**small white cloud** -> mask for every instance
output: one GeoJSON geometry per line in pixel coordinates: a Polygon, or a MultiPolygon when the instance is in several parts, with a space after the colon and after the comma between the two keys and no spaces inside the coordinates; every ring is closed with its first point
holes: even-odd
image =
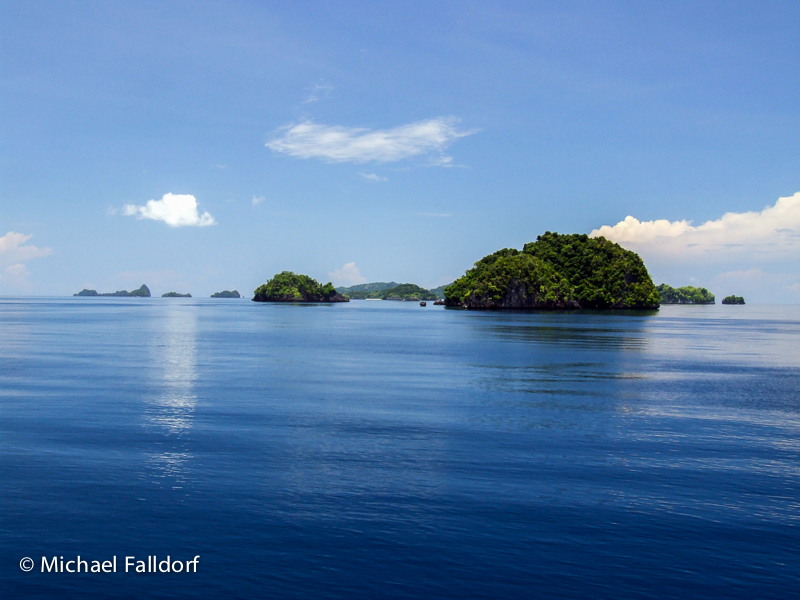
{"type": "Polygon", "coordinates": [[[15,267],[24,267],[24,264],[11,264],[14,263],[23,263],[30,260],[51,254],[52,250],[46,247],[42,248],[24,244],[33,236],[11,231],[0,238],[0,264],[7,265],[11,265],[15,267]]]}
{"type": "Polygon", "coordinates": [[[376,174],[370,173],[365,173],[359,172],[358,175],[364,179],[368,181],[377,182],[384,182],[388,181],[388,177],[383,177],[376,174]]]}
{"type": "Polygon", "coordinates": [[[456,128],[459,119],[452,117],[441,117],[383,130],[374,130],[317,124],[309,120],[282,128],[283,134],[265,144],[273,151],[304,159],[315,158],[328,162],[344,162],[363,163],[372,161],[381,163],[398,161],[415,156],[438,153],[434,164],[449,165],[453,160],[442,152],[455,140],[470,135],[476,131],[461,131],[456,128]]]}
{"type": "Polygon", "coordinates": [[[687,220],[676,221],[660,220],[642,222],[630,215],[613,226],[603,226],[590,232],[591,237],[603,236],[611,240],[651,254],[676,256],[680,254],[701,255],[707,259],[715,257],[727,258],[734,254],[755,254],[765,257],[781,258],[795,255],[800,249],[800,191],[789,197],[782,197],[772,206],[767,206],[761,212],[727,213],[720,218],[695,227],[687,220]]]}
{"type": "Polygon", "coordinates": [[[193,195],[168,193],[163,195],[162,200],[150,200],[143,206],[128,204],[123,207],[123,214],[130,216],[136,216],[140,219],[150,219],[164,222],[171,227],[192,226],[202,227],[217,224],[214,219],[207,211],[200,215],[197,208],[197,201],[193,195]]]}
{"type": "Polygon", "coordinates": [[[329,278],[335,285],[348,286],[363,283],[367,281],[361,274],[354,261],[346,264],[340,269],[328,273],[329,278]]]}
{"type": "Polygon", "coordinates": [[[0,284],[16,290],[29,288],[28,270],[25,264],[20,263],[7,266],[1,274],[0,272],[0,284]]]}
{"type": "Polygon", "coordinates": [[[303,103],[310,103],[317,102],[321,99],[326,99],[330,98],[332,93],[335,88],[330,85],[322,83],[318,83],[311,86],[309,94],[303,103]]]}
{"type": "Polygon", "coordinates": [[[255,206],[263,202],[266,199],[262,196],[258,196],[258,197],[254,195],[251,201],[253,206],[255,206]]]}

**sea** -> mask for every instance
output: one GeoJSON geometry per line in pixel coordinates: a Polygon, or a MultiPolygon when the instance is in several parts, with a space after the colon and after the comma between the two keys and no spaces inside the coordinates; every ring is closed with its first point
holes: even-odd
{"type": "Polygon", "coordinates": [[[209,598],[218,599],[583,598],[783,599],[800,597],[800,305],[663,306],[658,311],[481,312],[388,301],[322,305],[261,304],[242,299],[134,298],[0,298],[0,596],[5,599],[209,598]]]}

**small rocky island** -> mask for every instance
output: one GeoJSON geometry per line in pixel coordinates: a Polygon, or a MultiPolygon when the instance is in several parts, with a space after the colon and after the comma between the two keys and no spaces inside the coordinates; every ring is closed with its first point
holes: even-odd
{"type": "Polygon", "coordinates": [[[444,291],[446,306],[473,309],[575,309],[584,308],[607,309],[657,309],[659,305],[659,294],[642,260],[638,255],[603,237],[591,238],[584,234],[561,235],[557,233],[546,232],[535,241],[524,245],[522,252],[515,249],[503,249],[483,258],[444,291]]]}
{"type": "Polygon", "coordinates": [[[162,294],[162,297],[181,297],[190,298],[192,297],[190,293],[184,294],[182,294],[174,292],[169,292],[162,294]]]}
{"type": "Polygon", "coordinates": [[[731,295],[726,297],[722,300],[722,304],[729,305],[744,305],[745,301],[743,297],[735,296],[736,295],[731,295]]]}
{"type": "Polygon", "coordinates": [[[130,292],[123,290],[110,293],[99,293],[95,290],[91,290],[85,289],[80,292],[72,295],[75,296],[102,296],[125,297],[152,297],[149,288],[144,284],[139,288],[130,292]]]}
{"type": "Polygon", "coordinates": [[[240,298],[241,296],[237,290],[230,291],[226,290],[219,292],[215,293],[210,296],[212,298],[240,298]]]}
{"type": "Polygon", "coordinates": [[[657,287],[661,304],[715,304],[715,296],[709,292],[706,288],[699,288],[692,286],[686,286],[678,288],[673,288],[666,284],[663,283],[657,287]]]}
{"type": "Polygon", "coordinates": [[[255,290],[252,300],[258,302],[320,303],[349,302],[349,298],[337,292],[331,282],[321,285],[309,276],[286,271],[278,274],[255,290]]]}

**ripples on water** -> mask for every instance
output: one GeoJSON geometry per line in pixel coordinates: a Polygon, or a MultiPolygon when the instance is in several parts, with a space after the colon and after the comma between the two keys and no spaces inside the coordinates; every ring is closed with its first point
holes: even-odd
{"type": "Polygon", "coordinates": [[[237,300],[72,298],[68,299],[0,299],[0,391],[2,435],[2,585],[13,597],[148,598],[200,597],[219,598],[586,597],[607,598],[789,598],[798,590],[800,490],[800,307],[743,306],[665,307],[656,312],[480,313],[396,303],[356,302],[340,306],[259,305],[237,300]],[[37,573],[41,555],[90,558],[155,555],[202,559],[197,575],[78,575],[37,573]],[[37,559],[36,571],[22,574],[17,565],[24,555],[37,559]]]}

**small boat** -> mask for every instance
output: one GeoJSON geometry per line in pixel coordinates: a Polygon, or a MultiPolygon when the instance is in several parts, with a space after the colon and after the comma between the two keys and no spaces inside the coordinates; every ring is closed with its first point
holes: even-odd
{"type": "Polygon", "coordinates": [[[420,304],[420,306],[424,307],[426,306],[426,302],[425,301],[421,301],[420,304]]]}

